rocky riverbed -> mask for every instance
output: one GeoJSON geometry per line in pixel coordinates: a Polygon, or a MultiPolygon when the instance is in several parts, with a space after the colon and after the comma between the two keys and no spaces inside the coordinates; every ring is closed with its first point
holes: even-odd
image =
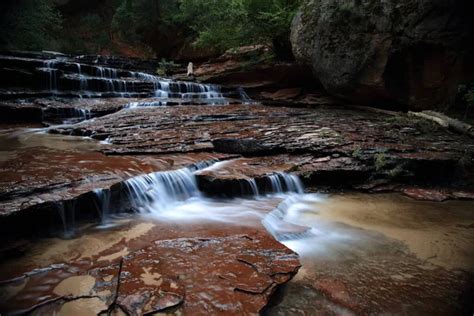
{"type": "MultiPolygon", "coordinates": [[[[26,53],[0,57],[2,71],[16,77],[0,89],[0,153],[0,222],[1,248],[0,313],[53,314],[118,314],[139,315],[160,312],[171,314],[341,314],[400,313],[459,314],[471,311],[473,263],[472,259],[473,154],[474,139],[408,114],[368,109],[335,101],[320,90],[304,97],[298,87],[283,91],[285,79],[270,83],[256,77],[248,86],[254,95],[266,95],[270,102],[261,104],[234,83],[240,76],[229,76],[233,66],[219,71],[208,65],[196,73],[213,84],[160,78],[148,73],[146,67],[132,60],[119,64],[108,64],[108,59],[26,53]],[[271,91],[255,92],[263,86],[271,91]],[[372,194],[391,191],[389,195],[372,194]],[[215,85],[225,81],[229,86],[215,85]]],[[[297,67],[280,65],[294,72],[297,67]]]]}

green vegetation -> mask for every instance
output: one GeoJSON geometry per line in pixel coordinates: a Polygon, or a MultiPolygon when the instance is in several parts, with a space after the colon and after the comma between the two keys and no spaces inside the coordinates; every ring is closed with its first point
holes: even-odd
{"type": "Polygon", "coordinates": [[[352,155],[352,157],[357,159],[361,159],[363,155],[362,147],[358,146],[353,150],[352,155]]]}
{"type": "MultiPolygon", "coordinates": [[[[4,16],[1,22],[0,43],[3,48],[12,49],[28,49],[32,50],[51,49],[81,52],[97,52],[114,46],[113,40],[117,40],[126,45],[156,47],[160,45],[163,38],[173,42],[178,38],[201,48],[210,48],[223,52],[229,49],[246,45],[263,44],[272,47],[277,57],[288,53],[290,24],[301,0],[115,0],[101,8],[100,14],[92,9],[82,8],[80,12],[65,10],[61,16],[64,6],[57,6],[54,0],[6,0],[0,6],[4,16]],[[64,24],[66,32],[60,32],[64,24]]],[[[69,5],[78,0],[70,0],[69,5]]]]}
{"type": "Polygon", "coordinates": [[[433,122],[423,119],[405,115],[403,114],[397,114],[399,115],[389,116],[384,120],[390,125],[390,130],[400,130],[403,128],[414,128],[417,132],[426,134],[434,132],[440,129],[440,126],[433,122]]]}
{"type": "Polygon", "coordinates": [[[56,9],[52,0],[25,0],[9,1],[7,0],[0,5],[3,16],[0,22],[0,43],[4,48],[11,49],[29,50],[52,49],[60,48],[58,40],[60,31],[62,27],[62,17],[58,10],[56,9]]]}
{"type": "Polygon", "coordinates": [[[112,26],[112,30],[117,33],[122,39],[131,43],[144,42],[151,29],[155,26],[160,24],[160,5],[163,1],[143,0],[122,0],[120,4],[117,8],[113,17],[112,26]]]}
{"type": "Polygon", "coordinates": [[[291,21],[299,5],[299,1],[294,0],[183,0],[181,2],[181,8],[184,20],[189,21],[191,29],[198,34],[196,44],[203,46],[213,46],[224,50],[234,47],[262,43],[272,43],[274,47],[278,50],[278,46],[288,39],[291,21]]]}
{"type": "Polygon", "coordinates": [[[177,29],[181,29],[194,39],[194,44],[200,47],[211,47],[222,51],[240,46],[267,43],[272,44],[278,54],[288,45],[291,21],[301,0],[164,0],[159,2],[151,0],[122,0],[114,16],[113,23],[113,30],[120,34],[121,38],[131,42],[147,42],[146,36],[155,28],[159,26],[161,34],[177,29]]]}
{"type": "Polygon", "coordinates": [[[167,61],[167,60],[163,58],[159,63],[159,67],[156,70],[156,74],[160,76],[162,76],[169,75],[171,70],[175,69],[176,68],[180,66],[172,61],[167,61]]]}
{"type": "Polygon", "coordinates": [[[385,169],[388,164],[388,160],[386,154],[382,152],[381,153],[377,153],[375,156],[375,162],[374,162],[376,170],[377,171],[379,172],[385,169]]]}

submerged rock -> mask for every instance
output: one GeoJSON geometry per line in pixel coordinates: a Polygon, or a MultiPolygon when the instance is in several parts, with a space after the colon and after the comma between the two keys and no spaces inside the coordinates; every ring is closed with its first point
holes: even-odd
{"type": "Polygon", "coordinates": [[[131,227],[134,233],[110,231],[91,231],[80,240],[58,241],[58,245],[48,246],[49,255],[40,256],[40,261],[23,261],[15,268],[2,267],[0,312],[9,314],[30,312],[35,315],[53,314],[57,313],[67,315],[71,309],[80,308],[84,315],[108,311],[122,311],[129,315],[141,315],[160,312],[172,312],[196,315],[233,314],[257,315],[266,304],[277,287],[289,281],[297,272],[300,267],[298,255],[275,240],[261,228],[239,227],[223,229],[210,224],[189,226],[185,229],[176,230],[173,226],[148,221],[131,227]],[[47,263],[65,259],[69,262],[36,267],[38,263],[47,263]],[[97,242],[98,235],[105,239],[102,244],[97,242]],[[73,244],[85,244],[77,248],[73,244]],[[123,236],[116,237],[117,233],[123,236]]]}
{"type": "Polygon", "coordinates": [[[472,39],[474,32],[474,24],[470,14],[474,10],[472,1],[460,1],[428,0],[420,1],[406,0],[394,2],[388,1],[353,1],[307,0],[293,20],[291,39],[294,54],[299,61],[311,65],[315,75],[330,93],[343,98],[379,106],[395,106],[399,108],[428,109],[443,107],[453,102],[459,84],[468,79],[472,79],[474,46],[472,39]]]}

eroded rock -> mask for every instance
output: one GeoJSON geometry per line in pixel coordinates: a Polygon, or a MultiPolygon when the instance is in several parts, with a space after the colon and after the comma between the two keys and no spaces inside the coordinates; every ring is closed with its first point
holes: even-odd
{"type": "Polygon", "coordinates": [[[469,14],[473,10],[472,1],[417,1],[407,0],[394,2],[307,0],[293,20],[291,39],[294,54],[301,62],[311,65],[315,75],[331,94],[350,100],[386,107],[395,106],[401,109],[427,109],[440,108],[452,103],[459,84],[472,77],[473,62],[471,57],[474,51],[471,38],[474,33],[474,25],[469,14]]]}
{"type": "MultiPolygon", "coordinates": [[[[35,272],[28,272],[18,279],[4,280],[0,286],[3,302],[0,306],[0,311],[9,313],[30,312],[35,315],[58,313],[64,315],[78,308],[95,314],[113,310],[122,311],[129,315],[141,315],[172,310],[194,315],[223,314],[257,314],[265,305],[277,286],[288,282],[296,273],[300,266],[297,254],[283,246],[264,231],[243,229],[247,234],[223,233],[207,229],[208,237],[189,237],[170,239],[161,239],[154,242],[148,241],[154,235],[145,235],[137,237],[138,244],[128,243],[129,247],[134,248],[141,244],[148,245],[144,248],[134,249],[128,254],[111,262],[91,258],[89,262],[77,257],[66,264],[53,265],[46,269],[35,272]]],[[[159,227],[160,235],[165,236],[167,226],[159,227]]],[[[169,229],[171,235],[178,234],[169,229]]],[[[207,233],[194,231],[198,235],[207,233]]]]}

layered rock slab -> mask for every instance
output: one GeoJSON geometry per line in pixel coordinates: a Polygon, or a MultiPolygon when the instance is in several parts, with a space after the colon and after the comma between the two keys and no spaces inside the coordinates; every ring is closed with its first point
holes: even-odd
{"type": "MultiPolygon", "coordinates": [[[[409,182],[450,181],[461,178],[468,181],[472,170],[470,164],[474,150],[474,141],[466,136],[454,134],[425,121],[411,118],[401,114],[393,115],[353,109],[323,106],[313,109],[243,105],[206,106],[143,108],[124,110],[92,121],[88,121],[69,127],[56,129],[51,132],[85,136],[110,140],[112,146],[103,151],[109,154],[158,154],[203,152],[217,152],[257,157],[267,157],[283,154],[293,155],[286,160],[295,166],[291,170],[305,175],[311,179],[329,179],[334,172],[344,177],[350,175],[362,180],[374,175],[409,182]]],[[[260,166],[271,163],[265,158],[260,166]]]]}
{"type": "Polygon", "coordinates": [[[297,256],[283,246],[279,246],[268,238],[255,238],[244,235],[218,238],[187,238],[157,241],[154,245],[124,258],[120,280],[120,286],[117,304],[130,315],[139,315],[163,310],[180,305],[183,312],[195,315],[223,314],[257,314],[265,306],[269,296],[277,285],[287,282],[296,272],[299,266],[297,256]],[[264,251],[268,246],[272,251],[264,251]]]}
{"type": "Polygon", "coordinates": [[[163,157],[109,157],[95,151],[88,150],[84,151],[71,149],[63,150],[41,147],[31,147],[10,152],[0,164],[0,215],[4,216],[42,204],[60,202],[74,199],[86,193],[91,193],[99,189],[107,189],[128,179],[146,173],[182,168],[197,162],[223,157],[222,155],[210,155],[202,154],[182,156],[176,155],[170,155],[163,157]]]}
{"type": "MultiPolygon", "coordinates": [[[[8,313],[26,311],[36,314],[66,314],[72,308],[83,308],[84,313],[97,314],[101,312],[122,310],[130,315],[140,315],[156,312],[166,312],[189,313],[194,315],[225,314],[242,314],[256,315],[265,305],[276,287],[290,280],[300,267],[298,257],[295,253],[279,243],[261,229],[250,229],[241,227],[222,229],[208,224],[177,231],[165,224],[143,230],[142,223],[135,227],[143,232],[128,239],[121,239],[89,258],[80,256],[63,264],[54,264],[45,269],[27,270],[18,278],[1,280],[0,290],[4,298],[0,311],[8,313]],[[124,247],[128,250],[116,256],[106,255],[124,247]]],[[[16,275],[4,270],[4,277],[16,275]]],[[[62,247],[58,247],[59,252],[66,250],[62,247]]],[[[92,236],[83,238],[94,240],[92,236]]]]}

